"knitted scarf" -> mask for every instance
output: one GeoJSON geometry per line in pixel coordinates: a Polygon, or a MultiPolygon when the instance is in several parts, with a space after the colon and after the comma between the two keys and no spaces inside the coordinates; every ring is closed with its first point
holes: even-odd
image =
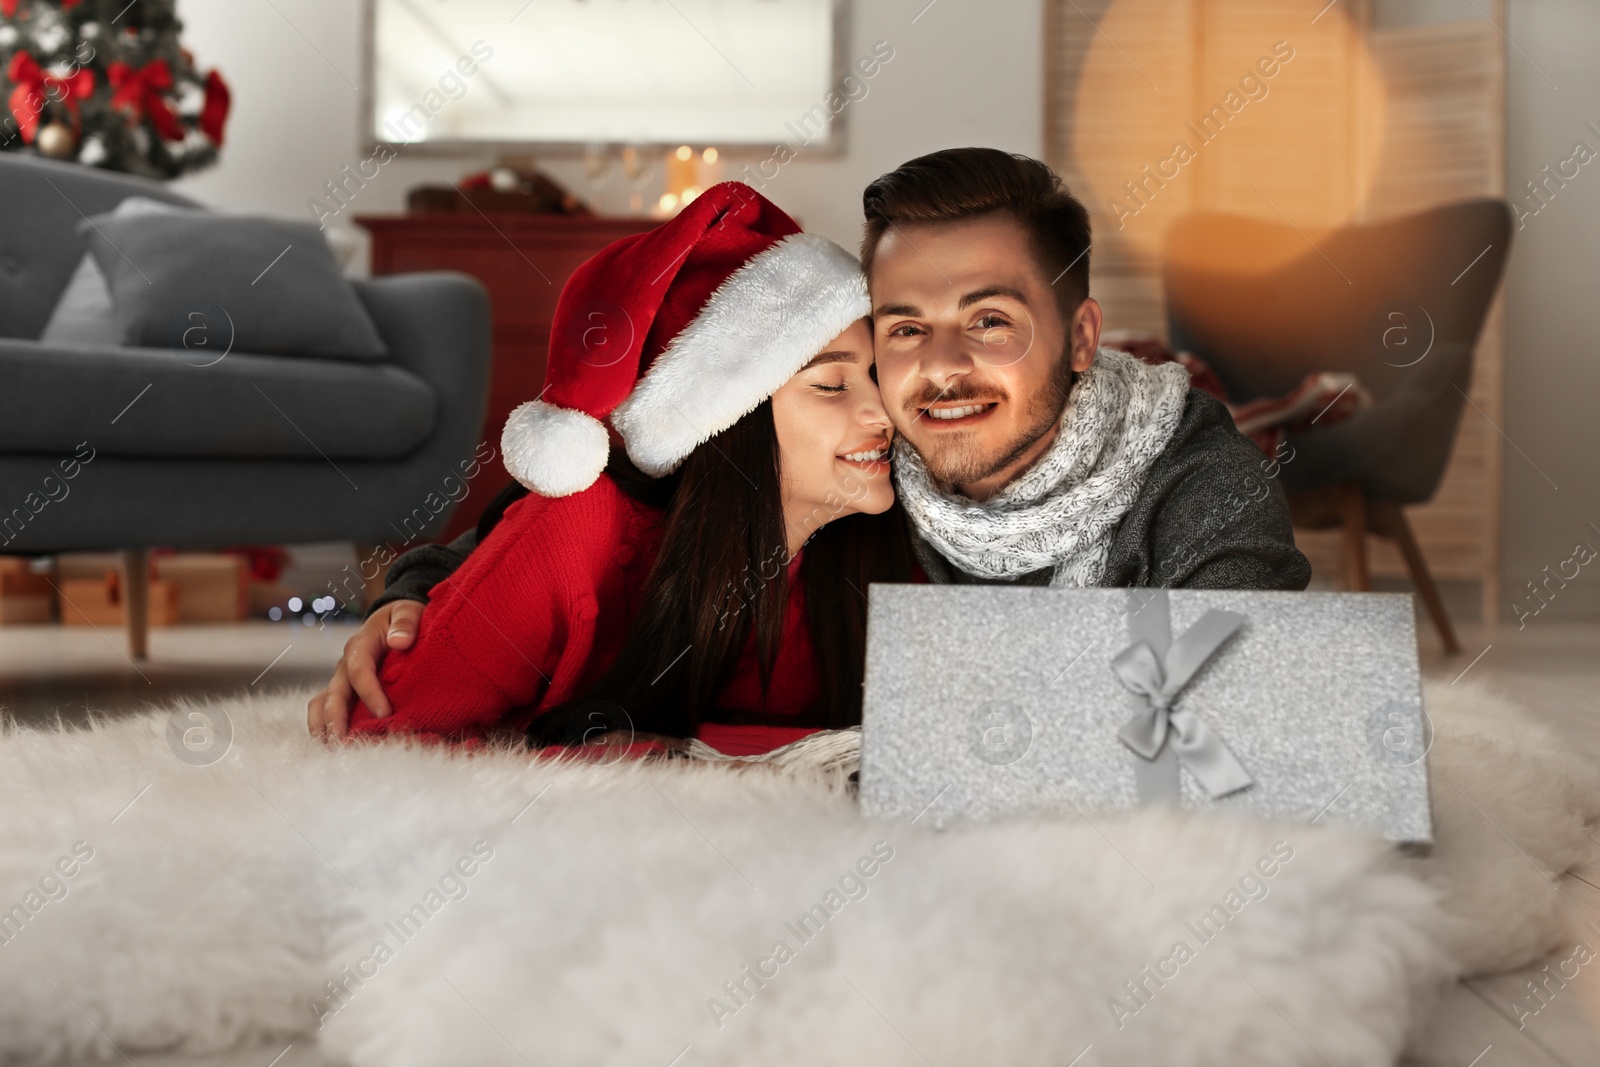
{"type": "Polygon", "coordinates": [[[1120,351],[1101,346],[1090,369],[1079,376],[1070,393],[1056,441],[1033,465],[984,503],[973,502],[935,481],[914,449],[897,439],[893,467],[900,498],[920,535],[950,563],[972,576],[993,580],[1011,580],[1053,566],[1052,587],[1090,587],[1100,582],[1115,530],[1140,491],[1149,468],[1165,448],[1184,411],[1189,385],[1187,371],[1178,363],[1150,365],[1120,351]]]}

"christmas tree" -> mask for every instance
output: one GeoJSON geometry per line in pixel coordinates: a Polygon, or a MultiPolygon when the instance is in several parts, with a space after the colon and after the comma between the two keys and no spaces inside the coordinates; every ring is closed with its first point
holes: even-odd
{"type": "Polygon", "coordinates": [[[6,78],[4,107],[0,114],[0,150],[28,152],[156,178],[173,178],[216,162],[230,103],[228,88],[216,70],[202,74],[178,41],[182,26],[171,0],[0,0],[0,69],[6,78]]]}

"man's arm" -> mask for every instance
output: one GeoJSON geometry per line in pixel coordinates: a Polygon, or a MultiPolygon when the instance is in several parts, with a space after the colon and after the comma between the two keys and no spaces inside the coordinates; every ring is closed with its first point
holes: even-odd
{"type": "Polygon", "coordinates": [[[386,652],[411,647],[432,588],[456,572],[514,501],[528,494],[528,490],[513,480],[490,501],[476,525],[446,545],[424,544],[401,555],[392,563],[385,577],[385,592],[375,599],[361,628],[347,642],[330,684],[308,703],[308,728],[314,736],[341,737],[347,734],[350,708],[357,697],[379,716],[388,715],[391,709],[378,680],[378,668],[386,652]]]}
{"type": "Polygon", "coordinates": [[[1235,428],[1225,407],[1207,395],[1191,390],[1189,408],[1169,450],[1153,469],[1138,505],[1147,524],[1148,584],[1161,588],[1303,590],[1311,578],[1310,564],[1296,546],[1287,501],[1276,475],[1283,461],[1269,461],[1252,442],[1235,428]]]}

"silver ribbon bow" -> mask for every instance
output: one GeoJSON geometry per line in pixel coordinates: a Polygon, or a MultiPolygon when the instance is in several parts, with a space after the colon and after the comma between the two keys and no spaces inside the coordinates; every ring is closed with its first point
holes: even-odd
{"type": "MultiPolygon", "coordinates": [[[[1163,660],[1146,641],[1139,641],[1120,652],[1110,664],[1124,687],[1143,699],[1143,705],[1117,733],[1120,740],[1146,761],[1155,761],[1168,743],[1180,763],[1191,771],[1210,797],[1220,797],[1252,785],[1254,780],[1223,741],[1194,712],[1173,705],[1194,674],[1246,620],[1241,614],[1211,609],[1171,644],[1163,660]]],[[[1141,800],[1179,799],[1175,764],[1171,775],[1140,775],[1141,800]]]]}

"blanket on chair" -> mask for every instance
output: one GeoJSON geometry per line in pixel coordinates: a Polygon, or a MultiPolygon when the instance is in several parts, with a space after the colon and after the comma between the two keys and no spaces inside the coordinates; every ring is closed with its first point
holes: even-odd
{"type": "Polygon", "coordinates": [[[363,1067],[452,1064],[1093,1064],[1368,1065],[1393,1062],[1441,984],[1459,975],[1515,968],[1573,940],[1558,877],[1595,848],[1600,781],[1515,708],[1483,689],[1429,684],[1425,699],[1437,732],[1431,757],[1438,845],[1427,859],[1406,858],[1380,839],[1345,827],[1215,818],[1170,810],[1025,818],[948,830],[861,818],[838,758],[819,766],[682,761],[601,766],[534,760],[514,749],[458,753],[397,743],[326,748],[304,736],[305,691],[184,703],[71,731],[7,730],[0,738],[0,1060],[220,1049],[243,1041],[318,1040],[327,1055],[363,1067]],[[196,759],[184,731],[209,731],[221,759],[196,759]]]}

